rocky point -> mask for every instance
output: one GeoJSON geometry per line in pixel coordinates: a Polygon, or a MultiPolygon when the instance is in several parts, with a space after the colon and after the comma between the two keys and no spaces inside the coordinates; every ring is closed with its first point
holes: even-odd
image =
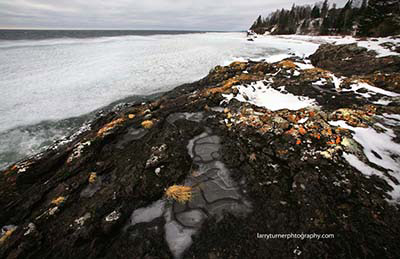
{"type": "Polygon", "coordinates": [[[354,45],[323,45],[309,59],[294,57],[272,64],[264,62],[235,62],[228,66],[216,66],[208,76],[197,82],[183,85],[159,97],[144,103],[123,105],[93,121],[90,128],[67,142],[59,143],[42,153],[11,166],[0,174],[0,258],[13,258],[399,258],[400,222],[400,59],[396,56],[377,58],[375,54],[354,45]],[[334,234],[334,239],[264,239],[261,234],[291,234],[334,234]],[[174,200],[164,193],[172,186],[187,186],[191,193],[186,200],[174,200]]]}

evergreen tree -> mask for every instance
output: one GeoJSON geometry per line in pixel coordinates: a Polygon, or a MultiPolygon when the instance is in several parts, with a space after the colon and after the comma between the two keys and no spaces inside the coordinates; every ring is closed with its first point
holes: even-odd
{"type": "Polygon", "coordinates": [[[320,9],[316,4],[312,10],[311,14],[311,18],[315,19],[316,18],[320,18],[321,14],[320,16],[320,9]]]}
{"type": "Polygon", "coordinates": [[[262,21],[262,17],[260,14],[259,16],[255,22],[253,24],[250,29],[253,30],[258,28],[261,27],[263,22],[262,21]]]}
{"type": "Polygon", "coordinates": [[[324,19],[327,15],[329,10],[329,5],[328,0],[325,0],[322,6],[321,13],[321,15],[324,19]]]}
{"type": "Polygon", "coordinates": [[[351,32],[352,30],[354,18],[353,15],[353,10],[352,8],[353,4],[353,0],[349,0],[343,9],[342,8],[343,14],[343,23],[341,29],[340,27],[340,32],[347,34],[351,32]]]}

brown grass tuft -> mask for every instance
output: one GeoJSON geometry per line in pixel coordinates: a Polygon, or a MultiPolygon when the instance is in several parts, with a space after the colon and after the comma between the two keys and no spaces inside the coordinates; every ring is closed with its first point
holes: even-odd
{"type": "Polygon", "coordinates": [[[88,180],[90,184],[96,183],[95,182],[97,178],[97,173],[93,172],[91,174],[90,172],[89,179],[88,180]]]}
{"type": "Polygon", "coordinates": [[[191,200],[192,196],[192,187],[188,186],[183,186],[173,185],[166,190],[165,194],[168,198],[173,199],[181,203],[184,203],[191,200]]]}
{"type": "Polygon", "coordinates": [[[58,206],[59,205],[65,202],[66,199],[64,199],[66,198],[61,196],[55,199],[53,199],[51,203],[58,206]]]}

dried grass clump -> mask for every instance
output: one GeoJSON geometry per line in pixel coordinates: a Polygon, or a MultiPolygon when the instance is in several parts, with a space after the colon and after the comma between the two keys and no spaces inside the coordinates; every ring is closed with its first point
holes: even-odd
{"type": "Polygon", "coordinates": [[[95,182],[97,178],[97,173],[96,172],[92,172],[91,174],[90,172],[89,179],[88,180],[90,184],[96,183],[95,182]]]}
{"type": "Polygon", "coordinates": [[[7,231],[6,231],[4,235],[0,238],[0,244],[4,243],[12,234],[15,230],[16,229],[11,229],[7,231]]]}
{"type": "Polygon", "coordinates": [[[165,194],[168,198],[173,199],[181,203],[184,203],[191,200],[192,196],[192,187],[188,186],[183,186],[173,185],[166,190],[165,194]]]}
{"type": "Polygon", "coordinates": [[[63,203],[64,203],[65,199],[66,201],[65,197],[59,196],[61,197],[59,197],[55,199],[53,199],[51,203],[58,206],[59,205],[63,203]]]}

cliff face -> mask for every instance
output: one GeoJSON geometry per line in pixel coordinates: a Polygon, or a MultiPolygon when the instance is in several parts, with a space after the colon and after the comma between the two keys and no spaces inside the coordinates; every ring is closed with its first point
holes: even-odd
{"type": "Polygon", "coordinates": [[[83,133],[71,142],[58,145],[44,153],[11,166],[0,174],[0,224],[2,228],[0,239],[0,258],[267,258],[290,258],[297,255],[306,258],[363,258],[368,257],[399,258],[400,222],[399,168],[400,132],[400,69],[398,57],[376,58],[374,53],[352,45],[341,46],[323,45],[311,58],[312,62],[296,57],[272,64],[261,62],[237,62],[225,67],[218,66],[205,78],[197,82],[181,86],[159,98],[142,104],[126,105],[94,121],[89,131],[83,133]],[[309,238],[267,239],[267,234],[291,234],[333,234],[317,240],[309,238]],[[191,198],[182,202],[172,199],[170,186],[183,185],[191,198]]]}

